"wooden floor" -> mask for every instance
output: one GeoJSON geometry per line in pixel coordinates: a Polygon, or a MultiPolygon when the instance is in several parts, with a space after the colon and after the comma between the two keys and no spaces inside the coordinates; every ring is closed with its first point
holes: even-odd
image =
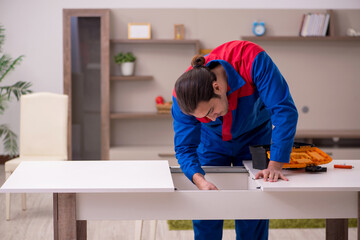
{"type": "MultiPolygon", "coordinates": [[[[27,194],[27,205],[28,209],[25,211],[21,211],[21,199],[19,194],[12,194],[12,198],[11,221],[5,221],[5,194],[0,194],[0,240],[46,240],[53,239],[52,201],[52,194],[27,194]]],[[[134,236],[135,221],[88,221],[88,239],[91,240],[121,240],[133,240],[134,236]]],[[[295,229],[270,230],[269,237],[270,240],[316,240],[325,239],[325,229],[303,229],[301,230],[295,229]]],[[[159,221],[157,229],[157,240],[186,240],[193,239],[193,231],[189,230],[185,231],[169,231],[166,221],[159,221]]],[[[223,239],[226,240],[235,239],[235,234],[234,230],[224,230],[223,239]]],[[[143,240],[149,239],[149,221],[145,221],[144,226],[143,240]]],[[[357,238],[356,227],[349,229],[349,239],[354,240],[357,238]]],[[[0,185],[3,184],[5,178],[4,173],[4,165],[0,165],[0,185]]]]}

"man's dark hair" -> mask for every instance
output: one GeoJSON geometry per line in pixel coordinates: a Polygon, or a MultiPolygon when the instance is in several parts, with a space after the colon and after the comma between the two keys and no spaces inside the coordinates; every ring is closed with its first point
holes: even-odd
{"type": "Polygon", "coordinates": [[[204,101],[206,102],[215,97],[220,98],[220,96],[214,93],[213,82],[216,81],[216,76],[208,67],[204,66],[205,60],[203,56],[198,55],[193,58],[192,63],[193,69],[186,72],[179,77],[175,84],[175,90],[177,102],[182,112],[188,115],[192,114],[195,110],[200,102],[204,101]]]}

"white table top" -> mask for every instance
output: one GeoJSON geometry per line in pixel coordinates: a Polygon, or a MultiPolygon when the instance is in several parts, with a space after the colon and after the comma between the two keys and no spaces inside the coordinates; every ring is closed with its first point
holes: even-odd
{"type": "MultiPolygon", "coordinates": [[[[26,161],[21,163],[0,189],[0,192],[4,192],[21,193],[25,192],[62,193],[66,192],[87,193],[112,192],[170,192],[174,191],[174,186],[168,164],[168,161],[153,161],[146,160],[142,161],[26,161]]],[[[312,173],[306,172],[302,169],[296,170],[283,170],[283,172],[290,181],[264,182],[263,179],[255,180],[255,184],[265,191],[360,191],[360,160],[335,160],[330,163],[322,166],[327,167],[327,172],[319,173],[312,173]],[[336,169],[332,166],[335,164],[345,164],[354,166],[354,169],[336,169]]],[[[244,165],[253,179],[259,170],[253,169],[251,161],[244,161],[244,165]]]]}
{"type": "MultiPolygon", "coordinates": [[[[277,182],[266,182],[262,179],[255,180],[256,184],[264,191],[360,191],[360,160],[333,160],[331,163],[322,165],[320,166],[327,167],[327,172],[312,173],[303,171],[305,169],[291,170],[283,170],[284,175],[290,180],[286,181],[281,180],[277,182]],[[334,164],[345,164],[354,166],[354,169],[344,169],[334,168],[334,164]]],[[[244,161],[244,164],[250,175],[254,180],[256,175],[261,170],[253,169],[252,166],[252,161],[244,161]]]]}
{"type": "Polygon", "coordinates": [[[0,189],[0,192],[10,192],[29,193],[33,192],[54,193],[77,193],[84,192],[88,193],[99,192],[170,192],[174,191],[174,186],[169,168],[168,161],[151,161],[147,160],[145,161],[25,161],[20,164],[0,189]]]}

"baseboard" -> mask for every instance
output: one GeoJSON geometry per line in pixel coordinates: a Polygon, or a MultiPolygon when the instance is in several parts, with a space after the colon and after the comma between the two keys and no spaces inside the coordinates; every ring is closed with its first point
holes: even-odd
{"type": "Polygon", "coordinates": [[[5,162],[11,159],[18,157],[19,156],[11,157],[8,155],[0,155],[0,164],[5,164],[5,162]]]}

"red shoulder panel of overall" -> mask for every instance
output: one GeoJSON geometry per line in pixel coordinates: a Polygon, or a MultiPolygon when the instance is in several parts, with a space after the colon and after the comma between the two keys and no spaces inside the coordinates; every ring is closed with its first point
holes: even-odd
{"type": "Polygon", "coordinates": [[[251,42],[247,41],[234,41],[223,44],[216,48],[205,58],[207,62],[217,59],[221,59],[226,61],[231,64],[234,68],[241,76],[245,81],[252,84],[251,71],[253,62],[256,57],[260,52],[265,51],[261,47],[251,42]]]}

